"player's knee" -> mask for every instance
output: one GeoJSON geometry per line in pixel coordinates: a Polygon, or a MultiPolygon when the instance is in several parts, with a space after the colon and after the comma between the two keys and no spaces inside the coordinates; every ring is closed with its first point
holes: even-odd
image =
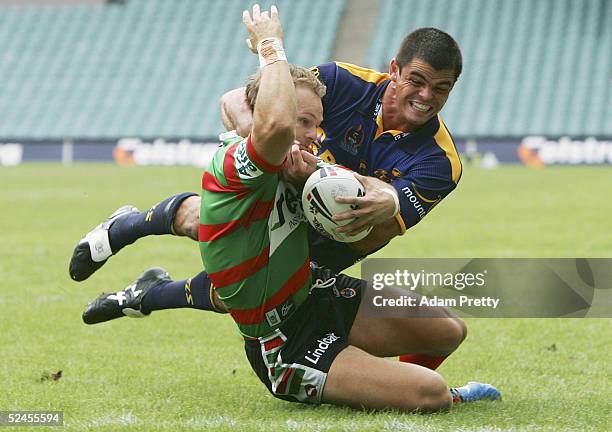
{"type": "Polygon", "coordinates": [[[459,346],[465,339],[467,335],[467,327],[465,323],[462,319],[458,318],[452,318],[447,320],[447,333],[444,339],[443,344],[441,348],[445,351],[444,354],[449,354],[456,350],[459,346]]]}
{"type": "Polygon", "coordinates": [[[467,336],[467,328],[466,324],[462,319],[458,318],[451,318],[449,324],[449,336],[447,350],[449,350],[449,353],[457,349],[467,336]]]}
{"type": "Polygon", "coordinates": [[[191,239],[195,241],[198,241],[198,226],[199,222],[197,222],[190,224],[186,229],[186,235],[191,239]]]}
{"type": "Polygon", "coordinates": [[[433,332],[428,342],[429,353],[433,355],[448,355],[455,351],[465,339],[467,335],[467,326],[463,320],[455,317],[456,318],[446,318],[440,326],[437,332],[433,332]]]}
{"type": "Polygon", "coordinates": [[[427,379],[423,381],[419,387],[419,392],[417,402],[418,410],[425,412],[439,411],[449,409],[452,404],[452,397],[448,388],[448,387],[440,375],[436,374],[431,374],[427,379]]]}
{"type": "Polygon", "coordinates": [[[198,196],[190,196],[181,202],[175,217],[173,227],[176,234],[180,236],[187,236],[193,240],[198,241],[199,213],[201,198],[198,196]]]}

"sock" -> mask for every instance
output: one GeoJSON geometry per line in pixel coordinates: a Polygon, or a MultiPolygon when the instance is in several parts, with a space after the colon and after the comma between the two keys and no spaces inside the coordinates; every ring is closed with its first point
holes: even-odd
{"type": "Polygon", "coordinates": [[[448,356],[429,356],[421,354],[407,354],[399,357],[399,361],[402,362],[416,364],[426,367],[432,370],[436,370],[439,366],[448,356]]]}
{"type": "Polygon", "coordinates": [[[153,206],[152,208],[145,212],[135,213],[126,215],[114,221],[109,229],[109,239],[112,251],[116,253],[124,247],[135,242],[138,239],[150,235],[155,235],[174,234],[172,230],[172,225],[177,211],[182,201],[189,197],[198,195],[189,191],[181,194],[174,195],[153,206]]]}
{"type": "Polygon", "coordinates": [[[188,308],[218,312],[212,303],[211,296],[211,286],[210,281],[206,272],[202,272],[190,279],[175,281],[170,280],[162,282],[152,287],[142,298],[141,309],[142,313],[149,314],[151,311],[160,310],[182,308],[188,308]]]}

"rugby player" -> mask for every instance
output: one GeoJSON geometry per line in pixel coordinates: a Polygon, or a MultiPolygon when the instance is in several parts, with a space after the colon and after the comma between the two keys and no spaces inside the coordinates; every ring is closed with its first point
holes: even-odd
{"type": "Polygon", "coordinates": [[[395,356],[407,349],[398,338],[389,339],[386,334],[398,326],[395,320],[380,318],[373,322],[375,333],[370,328],[366,340],[358,334],[366,330],[358,312],[365,282],[313,266],[308,256],[307,230],[300,205],[294,197],[300,195],[295,187],[279,178],[278,173],[294,141],[297,115],[297,92],[318,124],[322,120],[323,108],[318,94],[294,81],[284,52],[282,27],[275,7],[269,12],[261,12],[256,4],[252,16],[245,10],[243,20],[249,34],[250,46],[255,47],[260,59],[261,75],[253,111],[253,127],[247,138],[234,137],[225,140],[202,177],[200,247],[203,262],[215,287],[214,293],[229,311],[245,341],[246,356],[260,379],[274,396],[289,401],[317,404],[327,403],[364,409],[396,409],[404,411],[434,411],[448,409],[455,399],[465,401],[473,397],[498,398],[499,394],[492,386],[475,383],[459,389],[449,389],[439,373],[417,365],[390,361],[369,354],[377,350],[395,356]],[[344,296],[339,294],[349,287],[356,295],[344,296]]]}
{"type": "MultiPolygon", "coordinates": [[[[303,149],[316,137],[314,150],[324,161],[337,162],[369,177],[359,177],[366,187],[366,197],[338,200],[360,205],[359,209],[338,215],[337,219],[359,218],[342,229],[353,234],[373,224],[375,229],[364,239],[351,244],[339,243],[321,236],[312,229],[309,233],[311,259],[337,273],[384,246],[390,239],[416,224],[438,203],[455,188],[461,175],[461,165],[451,137],[438,114],[461,72],[462,63],[459,48],[450,36],[436,29],[419,29],[405,37],[396,56],[390,63],[389,75],[342,63],[331,63],[319,66],[312,71],[329,89],[323,98],[324,118],[318,130],[312,118],[299,112],[295,138],[303,149]]],[[[110,256],[140,238],[152,234],[186,235],[195,240],[198,236],[200,197],[192,193],[182,193],[168,198],[143,213],[131,206],[123,207],[83,238],[76,247],[70,265],[70,275],[75,280],[84,280],[104,264],[110,256]]],[[[137,295],[129,291],[101,296],[85,311],[84,321],[94,323],[124,316],[144,316],[155,310],[184,307],[217,311],[211,297],[210,280],[203,272],[193,278],[177,282],[159,281],[137,295]]],[[[409,331],[415,341],[411,354],[399,358],[434,369],[465,339],[466,329],[463,322],[449,314],[438,319],[415,319],[409,331]]],[[[222,117],[228,129],[235,128],[245,136],[250,130],[254,102],[252,86],[227,93],[222,100],[222,117]]],[[[306,152],[293,147],[283,177],[298,184],[316,169],[316,161],[306,152]]]]}

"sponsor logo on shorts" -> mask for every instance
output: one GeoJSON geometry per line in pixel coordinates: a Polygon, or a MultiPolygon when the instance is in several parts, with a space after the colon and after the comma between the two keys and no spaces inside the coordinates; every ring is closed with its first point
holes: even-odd
{"type": "Polygon", "coordinates": [[[340,337],[335,335],[333,332],[328,334],[323,338],[317,339],[318,347],[312,351],[308,350],[306,356],[305,354],[305,359],[311,363],[316,365],[321,357],[334,342],[340,339],[340,337]]]}
{"type": "Polygon", "coordinates": [[[269,325],[271,326],[275,326],[281,323],[281,319],[276,309],[273,309],[265,313],[266,319],[269,325]]]}
{"type": "Polygon", "coordinates": [[[308,384],[304,386],[306,394],[309,398],[311,398],[316,397],[317,393],[317,389],[314,385],[308,384]]]}
{"type": "Polygon", "coordinates": [[[351,287],[346,287],[340,291],[341,296],[347,299],[349,299],[355,297],[357,293],[356,289],[355,289],[351,287]]]}
{"type": "Polygon", "coordinates": [[[293,301],[290,299],[288,299],[281,307],[281,315],[283,318],[287,317],[291,310],[294,305],[293,301]]]}

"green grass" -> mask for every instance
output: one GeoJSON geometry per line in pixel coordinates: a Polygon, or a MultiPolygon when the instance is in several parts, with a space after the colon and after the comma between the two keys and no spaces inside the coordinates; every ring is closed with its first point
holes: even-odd
{"type": "MultiPolygon", "coordinates": [[[[612,319],[470,319],[468,339],[439,370],[452,386],[474,379],[496,383],[504,393],[504,402],[467,404],[447,413],[427,416],[390,413],[366,413],[328,406],[316,407],[285,403],[270,396],[251,371],[243,353],[241,341],[229,317],[188,310],[156,313],[146,320],[122,320],[86,327],[79,318],[84,305],[101,291],[123,288],[148,266],[163,265],[176,277],[192,275],[201,268],[197,246],[184,239],[148,238],[123,251],[91,279],[78,285],[69,279],[66,267],[76,240],[117,207],[128,202],[145,208],[173,192],[199,189],[199,170],[188,168],[119,168],[109,165],[29,165],[0,169],[1,202],[0,293],[0,410],[63,410],[66,430],[115,430],[125,428],[136,431],[198,429],[241,430],[401,430],[406,431],[609,430],[612,423],[612,370],[612,319]],[[63,370],[62,379],[41,381],[42,374],[63,370]]],[[[603,257],[611,256],[612,172],[609,168],[547,168],[540,171],[508,166],[490,172],[468,167],[457,191],[429,215],[424,222],[375,255],[381,257],[603,257]]]]}

